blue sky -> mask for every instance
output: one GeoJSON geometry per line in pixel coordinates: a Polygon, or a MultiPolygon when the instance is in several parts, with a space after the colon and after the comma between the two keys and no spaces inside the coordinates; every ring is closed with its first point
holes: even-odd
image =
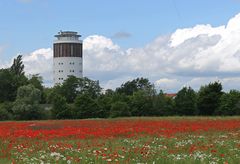
{"type": "MultiPolygon", "coordinates": [[[[60,30],[70,30],[77,31],[82,34],[85,44],[85,71],[87,76],[101,80],[104,86],[112,88],[124,81],[140,76],[148,77],[153,82],[167,84],[174,83],[165,89],[173,92],[185,85],[192,85],[198,88],[201,80],[206,83],[212,80],[218,79],[233,82],[232,86],[240,90],[240,85],[236,85],[240,80],[235,77],[240,73],[234,65],[228,63],[239,60],[233,57],[238,56],[238,49],[230,53],[226,53],[226,47],[231,47],[235,48],[238,40],[232,36],[238,34],[238,18],[234,18],[240,11],[240,0],[118,0],[89,0],[85,1],[81,0],[1,0],[0,3],[0,67],[4,67],[4,63],[9,63],[13,57],[21,52],[26,58],[26,67],[30,67],[36,58],[50,62],[52,42],[56,33],[60,30]],[[128,65],[118,63],[126,63],[118,56],[125,55],[128,60],[128,65]],[[101,55],[108,59],[108,63],[99,59],[101,55]],[[91,65],[97,65],[103,69],[92,69],[91,65]],[[227,27],[231,19],[234,19],[235,24],[227,27]],[[147,67],[152,68],[145,72],[146,69],[142,70],[139,67],[147,67]],[[91,49],[96,43],[99,49],[91,49]],[[145,61],[148,65],[140,66],[145,61]],[[207,58],[206,60],[200,57],[205,55],[207,58]],[[171,42],[175,42],[171,46],[167,45],[171,42]],[[146,61],[147,56],[152,59],[146,61]],[[124,71],[122,67],[129,69],[124,71]],[[138,62],[134,58],[139,58],[138,62]],[[213,53],[212,57],[208,54],[213,53]],[[232,44],[229,45],[229,39],[232,44]],[[171,67],[176,65],[176,68],[171,67]]],[[[42,68],[40,68],[39,73],[50,82],[47,72],[41,72],[42,68]]],[[[38,73],[30,71],[28,73],[38,73]]]]}
{"type": "Polygon", "coordinates": [[[32,51],[41,47],[51,47],[54,34],[61,30],[75,30],[80,32],[84,38],[90,35],[96,34],[111,37],[118,32],[130,34],[130,37],[125,39],[112,39],[117,43],[123,47],[139,47],[144,45],[160,35],[169,34],[178,28],[189,27],[199,24],[209,24],[216,26],[224,24],[234,15],[240,11],[240,1],[236,0],[200,0],[196,1],[190,0],[138,0],[123,0],[119,1],[107,0],[89,0],[85,1],[81,0],[0,0],[0,19],[2,23],[0,25],[0,44],[6,46],[2,59],[8,59],[20,52],[27,53],[32,51]]]}

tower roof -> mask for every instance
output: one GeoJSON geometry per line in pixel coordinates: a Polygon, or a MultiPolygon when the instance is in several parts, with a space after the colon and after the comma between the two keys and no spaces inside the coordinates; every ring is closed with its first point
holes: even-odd
{"type": "Polygon", "coordinates": [[[57,37],[74,37],[72,36],[76,37],[80,37],[82,36],[77,34],[79,33],[72,31],[60,31],[60,33],[59,31],[57,35],[54,36],[57,37]]]}

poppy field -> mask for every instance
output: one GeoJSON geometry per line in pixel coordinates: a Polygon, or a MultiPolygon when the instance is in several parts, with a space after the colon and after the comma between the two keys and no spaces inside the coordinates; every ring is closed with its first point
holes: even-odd
{"type": "Polygon", "coordinates": [[[42,164],[53,163],[114,163],[195,163],[207,163],[211,164],[220,163],[225,164],[236,163],[240,163],[240,117],[213,118],[189,117],[184,118],[178,117],[171,117],[169,118],[130,118],[112,119],[78,120],[40,121],[14,122],[0,122],[0,163],[22,163],[26,164],[38,163],[42,164]]]}

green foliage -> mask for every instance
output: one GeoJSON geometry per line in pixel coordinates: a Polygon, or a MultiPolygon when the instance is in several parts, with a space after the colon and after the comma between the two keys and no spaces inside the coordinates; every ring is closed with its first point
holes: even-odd
{"type": "Polygon", "coordinates": [[[58,85],[54,86],[54,87],[49,89],[45,89],[44,91],[46,95],[46,99],[47,97],[46,102],[49,103],[53,103],[54,99],[56,95],[61,95],[62,97],[66,97],[65,96],[61,94],[61,86],[59,85],[58,85]]]}
{"type": "Polygon", "coordinates": [[[89,94],[80,94],[80,96],[79,94],[75,100],[74,105],[74,111],[76,118],[96,118],[101,116],[102,115],[101,113],[102,111],[98,109],[101,109],[98,104],[96,100],[92,98],[89,94]]]}
{"type": "Polygon", "coordinates": [[[66,98],[62,96],[57,94],[53,99],[53,107],[51,111],[52,111],[52,117],[56,119],[67,119],[72,118],[72,111],[71,109],[67,104],[66,98]]]}
{"type": "Polygon", "coordinates": [[[163,94],[163,90],[162,92],[161,90],[159,94],[154,96],[153,99],[153,115],[156,116],[167,116],[174,115],[175,113],[174,106],[174,102],[172,98],[166,97],[164,93],[163,94]]]}
{"type": "Polygon", "coordinates": [[[46,95],[44,91],[43,83],[43,79],[40,75],[39,77],[39,74],[34,74],[36,75],[31,75],[30,80],[29,78],[28,83],[33,85],[33,86],[41,91],[41,99],[40,103],[46,103],[46,95]]]}
{"type": "Polygon", "coordinates": [[[197,113],[197,103],[196,94],[194,90],[190,87],[184,87],[178,92],[175,98],[175,108],[178,115],[196,115],[197,113]]]}
{"type": "Polygon", "coordinates": [[[147,116],[152,115],[152,100],[151,96],[147,95],[149,94],[147,93],[143,90],[139,90],[139,91],[133,93],[133,96],[131,96],[130,107],[132,111],[131,112],[133,116],[147,116]]]}
{"type": "Polygon", "coordinates": [[[17,96],[17,100],[21,100],[23,102],[30,104],[39,103],[41,99],[41,94],[40,90],[34,87],[33,85],[29,84],[30,85],[23,86],[18,89],[17,96]]]}
{"type": "Polygon", "coordinates": [[[231,90],[229,93],[225,93],[221,96],[220,103],[221,101],[220,106],[218,109],[215,113],[218,115],[239,115],[240,113],[240,92],[235,90],[231,90]]]}
{"type": "Polygon", "coordinates": [[[1,69],[0,72],[0,102],[13,101],[14,101],[16,96],[17,86],[12,84],[15,84],[13,83],[15,79],[14,74],[8,69],[1,69]]]}
{"type": "Polygon", "coordinates": [[[65,100],[69,103],[73,103],[76,97],[79,92],[78,87],[79,89],[79,79],[74,76],[69,76],[64,82],[60,88],[59,93],[67,99],[65,100]]]}
{"type": "Polygon", "coordinates": [[[22,60],[22,55],[18,55],[17,58],[15,58],[11,67],[10,66],[10,71],[16,75],[20,76],[24,75],[24,66],[22,60]]]}
{"type": "Polygon", "coordinates": [[[223,93],[222,90],[222,86],[220,82],[214,82],[200,88],[200,90],[198,94],[198,102],[197,102],[199,113],[200,111],[200,115],[212,115],[214,114],[216,110],[218,110],[220,103],[220,99],[223,93]]]}
{"type": "Polygon", "coordinates": [[[121,87],[117,88],[116,91],[118,93],[129,95],[133,95],[135,91],[136,92],[140,90],[142,90],[150,94],[151,94],[155,93],[154,86],[150,83],[148,79],[144,78],[138,78],[136,79],[135,79],[131,81],[129,81],[121,85],[121,87]]]}
{"type": "Polygon", "coordinates": [[[110,117],[115,118],[113,117],[118,117],[131,116],[130,109],[127,103],[126,102],[116,101],[118,102],[114,102],[111,106],[110,115],[110,117]]]}
{"type": "Polygon", "coordinates": [[[40,106],[39,103],[41,99],[41,92],[36,88],[32,85],[30,83],[30,85],[19,87],[17,94],[17,97],[15,102],[14,102],[12,110],[14,115],[14,118],[18,120],[27,120],[42,119],[43,115],[43,110],[40,106]]]}
{"type": "Polygon", "coordinates": [[[98,110],[100,111],[101,115],[98,117],[105,118],[109,117],[112,103],[113,99],[112,101],[112,96],[111,96],[107,94],[103,94],[105,95],[101,95],[97,100],[97,104],[99,105],[99,109],[98,110]]]}
{"type": "Polygon", "coordinates": [[[14,61],[10,69],[1,69],[0,72],[0,92],[1,90],[0,97],[0,102],[13,101],[15,100],[17,94],[17,90],[19,87],[27,84],[27,79],[24,74],[24,66],[22,62],[22,57],[20,54],[14,61]]]}
{"type": "Polygon", "coordinates": [[[151,84],[147,78],[138,78],[123,84],[114,91],[110,89],[107,90],[103,93],[98,81],[96,81],[86,78],[77,78],[74,76],[70,76],[64,81],[62,85],[58,85],[51,88],[44,88],[42,84],[43,82],[42,77],[37,74],[30,77],[29,81],[24,74],[24,66],[22,62],[22,57],[18,56],[14,61],[13,65],[8,69],[0,69],[0,120],[4,120],[13,118],[22,120],[33,119],[49,118],[49,113],[51,113],[52,118],[59,119],[84,118],[92,118],[97,117],[101,118],[125,116],[159,116],[182,115],[235,115],[240,114],[240,92],[233,90],[228,93],[223,93],[221,83],[215,82],[201,87],[197,94],[192,88],[183,87],[177,94],[176,98],[169,98],[161,91],[157,94],[153,84],[151,84]],[[52,105],[52,109],[47,112],[41,108],[47,105],[52,105]],[[13,107],[4,105],[7,102],[14,102],[13,107]]]}
{"type": "Polygon", "coordinates": [[[96,98],[100,96],[101,94],[102,89],[99,84],[99,81],[95,81],[87,78],[88,77],[83,77],[85,78],[80,78],[79,81],[79,85],[78,87],[80,88],[78,88],[80,92],[80,94],[86,94],[90,96],[92,98],[96,98]]]}
{"type": "Polygon", "coordinates": [[[0,98],[0,102],[10,101],[14,101],[16,97],[18,87],[22,86],[23,85],[27,84],[27,78],[23,75],[19,75],[21,76],[16,75],[8,69],[1,69],[0,72],[0,92],[1,90],[0,98]]]}
{"type": "Polygon", "coordinates": [[[0,121],[5,120],[11,120],[12,118],[11,107],[11,103],[4,103],[0,104],[0,121]]]}
{"type": "Polygon", "coordinates": [[[77,96],[78,95],[83,94],[87,94],[94,99],[99,97],[101,94],[102,89],[100,86],[98,81],[91,80],[85,77],[83,78],[77,78],[74,76],[69,76],[63,83],[62,85],[58,85],[53,88],[50,92],[48,92],[47,98],[47,102],[52,102],[54,95],[58,94],[66,98],[67,103],[73,103],[77,96]]]}
{"type": "Polygon", "coordinates": [[[43,91],[43,84],[42,86],[43,82],[43,78],[40,76],[38,75],[40,74],[34,74],[36,75],[31,75],[30,80],[29,78],[28,83],[33,85],[33,86],[41,91],[43,91]]]}
{"type": "Polygon", "coordinates": [[[54,90],[55,87],[51,88],[45,88],[43,89],[44,99],[45,103],[50,104],[52,103],[54,94],[55,93],[54,90]]]}

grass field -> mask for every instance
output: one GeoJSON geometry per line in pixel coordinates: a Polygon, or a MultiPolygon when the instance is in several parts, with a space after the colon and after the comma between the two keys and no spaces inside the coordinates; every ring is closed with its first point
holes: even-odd
{"type": "Polygon", "coordinates": [[[152,163],[150,164],[173,163],[189,164],[196,163],[207,163],[212,164],[216,163],[229,164],[231,163],[236,164],[240,163],[240,117],[231,117],[221,118],[213,117],[209,118],[199,117],[172,117],[168,118],[135,118],[83,120],[46,121],[14,122],[0,122],[0,163],[15,163],[19,164],[36,163],[104,163],[152,163]]]}

